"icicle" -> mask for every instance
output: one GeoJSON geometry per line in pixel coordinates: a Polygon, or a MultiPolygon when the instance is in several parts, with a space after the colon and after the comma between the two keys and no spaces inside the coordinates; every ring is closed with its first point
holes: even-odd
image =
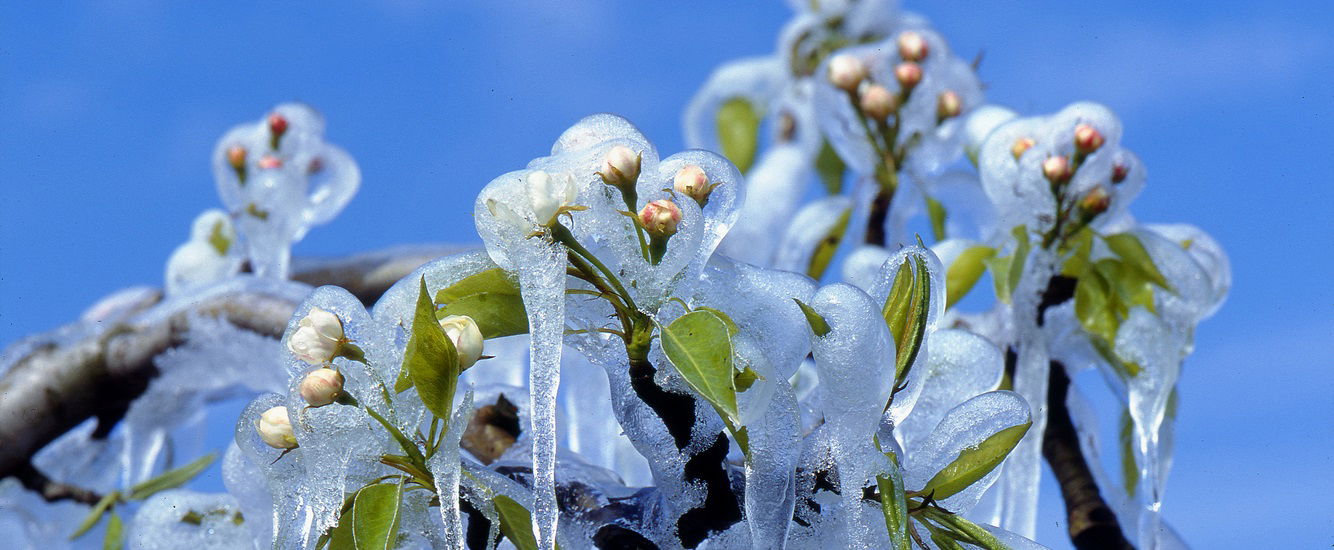
{"type": "Polygon", "coordinates": [[[465,394],[448,425],[443,444],[433,457],[429,465],[434,478],[439,502],[439,512],[444,528],[444,538],[446,547],[452,549],[463,549],[465,544],[464,533],[458,504],[460,475],[460,463],[459,446],[460,438],[467,427],[474,411],[473,404],[474,392],[470,389],[465,394]]]}

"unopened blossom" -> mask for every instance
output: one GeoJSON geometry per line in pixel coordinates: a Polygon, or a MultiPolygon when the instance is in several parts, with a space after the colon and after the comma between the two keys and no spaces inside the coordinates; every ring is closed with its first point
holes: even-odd
{"type": "Polygon", "coordinates": [[[256,429],[264,443],[276,449],[292,449],[298,446],[289,417],[288,410],[285,406],[275,406],[262,413],[256,424],[256,429]]]}
{"type": "Polygon", "coordinates": [[[341,321],[336,315],[317,307],[312,307],[308,314],[298,322],[298,328],[288,340],[287,347],[297,358],[309,364],[316,365],[327,363],[338,354],[340,346],[346,341],[341,321]]]}
{"type": "Polygon", "coordinates": [[[344,376],[334,369],[326,368],[319,368],[307,374],[299,385],[299,392],[303,399],[310,407],[319,407],[335,402],[342,393],[344,385],[344,376]]]}
{"type": "Polygon", "coordinates": [[[484,339],[476,322],[470,316],[456,315],[450,315],[439,320],[440,327],[450,339],[454,346],[458,355],[460,369],[466,369],[472,366],[481,357],[484,347],[484,339]]]}

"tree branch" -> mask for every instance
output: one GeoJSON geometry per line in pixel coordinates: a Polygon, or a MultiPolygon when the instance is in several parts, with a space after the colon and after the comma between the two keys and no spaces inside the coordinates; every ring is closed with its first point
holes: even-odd
{"type": "MultiPolygon", "coordinates": [[[[278,339],[297,305],[288,298],[251,290],[211,297],[166,317],[139,323],[132,314],[124,315],[110,327],[64,343],[69,334],[79,334],[79,321],[28,340],[5,349],[3,362],[13,365],[0,375],[0,471],[0,479],[14,475],[31,488],[50,486],[32,476],[31,458],[41,448],[91,417],[100,420],[94,436],[103,438],[158,373],[153,360],[163,352],[182,343],[191,317],[198,315],[222,318],[241,328],[278,339]]],[[[298,260],[292,279],[315,286],[330,284],[346,288],[365,303],[372,303],[395,282],[429,260],[466,248],[437,245],[394,248],[333,260],[298,260]]],[[[144,297],[132,307],[132,313],[146,310],[161,301],[161,293],[144,297]]]]}

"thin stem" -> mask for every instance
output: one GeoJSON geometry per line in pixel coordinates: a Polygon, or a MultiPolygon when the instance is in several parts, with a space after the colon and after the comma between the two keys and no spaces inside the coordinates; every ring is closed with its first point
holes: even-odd
{"type": "Polygon", "coordinates": [[[638,309],[632,298],[612,271],[608,268],[594,255],[578,242],[569,230],[560,223],[552,225],[552,230],[554,238],[585,259],[598,269],[607,279],[621,297],[626,305],[633,309],[638,309]]]}

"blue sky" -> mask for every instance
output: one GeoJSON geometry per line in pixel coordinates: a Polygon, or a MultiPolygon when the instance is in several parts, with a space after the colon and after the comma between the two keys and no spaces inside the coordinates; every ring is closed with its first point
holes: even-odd
{"type": "MultiPolygon", "coordinates": [[[[295,246],[296,255],[341,254],[411,241],[475,242],[470,214],[473,196],[490,179],[545,153],[561,130],[584,115],[607,110],[633,119],[665,152],[681,149],[680,110],[714,67],[732,58],[770,53],[789,10],[782,2],[672,3],[611,2],[561,3],[392,1],[373,4],[331,2],[319,11],[269,3],[231,2],[188,7],[183,2],[138,1],[77,3],[11,2],[0,6],[0,302],[0,345],[65,322],[102,295],[125,286],[160,283],[163,264],[200,210],[218,205],[207,160],[215,140],[233,124],[258,118],[275,103],[296,99],[314,104],[329,118],[328,138],[353,153],[363,170],[363,189],[340,218],[295,246]]],[[[1323,3],[983,2],[957,1],[908,2],[906,7],[927,14],[961,56],[986,51],[981,73],[991,100],[1036,115],[1084,98],[1108,104],[1123,118],[1126,143],[1149,165],[1149,185],[1133,207],[1141,220],[1194,222],[1214,235],[1231,254],[1235,285],[1228,304],[1197,333],[1197,353],[1186,362],[1177,456],[1164,513],[1196,547],[1318,547],[1334,543],[1334,440],[1334,356],[1326,346],[1334,335],[1334,285],[1329,284],[1334,165],[1334,12],[1323,3]]],[[[1047,493],[1040,540],[1060,542],[1058,500],[1047,493]]]]}

